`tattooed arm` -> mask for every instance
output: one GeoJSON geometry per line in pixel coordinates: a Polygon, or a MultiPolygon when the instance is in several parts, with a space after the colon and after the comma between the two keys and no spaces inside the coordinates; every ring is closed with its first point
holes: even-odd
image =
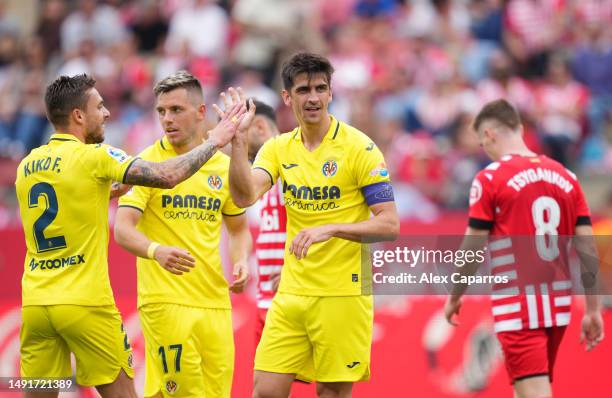
{"type": "Polygon", "coordinates": [[[209,139],[202,144],[187,153],[165,161],[157,163],[138,159],[129,167],[124,180],[125,184],[146,186],[158,188],[171,188],[188,178],[201,168],[203,164],[211,158],[220,146],[209,139]]]}
{"type": "Polygon", "coordinates": [[[218,150],[230,142],[246,112],[246,107],[244,103],[237,103],[223,116],[215,128],[209,132],[209,137],[206,141],[187,153],[162,162],[151,162],[140,159],[135,160],[126,172],[123,183],[133,185],[140,185],[159,188],[171,188],[188,178],[201,168],[214,154],[218,150]]]}

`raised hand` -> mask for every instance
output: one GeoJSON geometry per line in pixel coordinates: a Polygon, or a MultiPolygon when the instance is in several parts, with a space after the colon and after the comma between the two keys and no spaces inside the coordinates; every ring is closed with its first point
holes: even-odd
{"type": "MultiPolygon", "coordinates": [[[[232,139],[247,114],[246,103],[239,101],[232,101],[225,109],[225,111],[220,111],[219,107],[215,104],[213,106],[220,118],[218,124],[209,133],[209,137],[219,148],[228,144],[232,139]]],[[[231,93],[232,91],[237,98],[238,94],[237,91],[230,87],[231,93]]],[[[225,95],[222,92],[222,97],[225,95]]]]}
{"type": "MultiPolygon", "coordinates": [[[[227,91],[227,93],[223,92],[220,95],[225,111],[215,104],[213,104],[213,108],[221,119],[225,116],[228,111],[238,104],[243,104],[246,108],[246,99],[243,90],[239,86],[236,90],[231,86],[227,91]]],[[[248,110],[241,118],[237,119],[237,129],[235,137],[236,139],[247,140],[247,132],[249,127],[253,120],[256,109],[255,105],[252,99],[250,99],[248,105],[248,110]]]]}

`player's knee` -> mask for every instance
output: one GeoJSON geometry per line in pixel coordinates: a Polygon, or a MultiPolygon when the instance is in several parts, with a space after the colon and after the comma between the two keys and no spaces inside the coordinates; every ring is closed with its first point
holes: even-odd
{"type": "Polygon", "coordinates": [[[317,383],[317,396],[320,398],[346,398],[351,397],[352,387],[352,383],[317,383]]]}
{"type": "Polygon", "coordinates": [[[103,398],[138,398],[133,388],[125,387],[114,386],[114,387],[106,389],[102,389],[98,388],[98,391],[103,398]]]}
{"type": "Polygon", "coordinates": [[[330,390],[317,390],[317,394],[318,398],[340,398],[343,396],[338,393],[338,392],[330,390]]]}
{"type": "Polygon", "coordinates": [[[254,373],[253,394],[253,398],[286,398],[290,395],[291,385],[296,375],[290,374],[271,373],[256,370],[254,373]]]}
{"type": "Polygon", "coordinates": [[[552,395],[548,393],[535,393],[525,392],[527,393],[519,394],[515,395],[516,397],[521,398],[552,398],[552,395]]]}
{"type": "Polygon", "coordinates": [[[514,384],[515,396],[518,398],[552,398],[552,393],[550,384],[549,380],[547,376],[537,377],[519,381],[514,384]]]}
{"type": "Polygon", "coordinates": [[[552,398],[552,394],[549,393],[535,392],[528,391],[518,395],[519,398],[552,398]]]}
{"type": "Polygon", "coordinates": [[[253,388],[253,398],[288,398],[289,393],[282,392],[283,388],[275,383],[269,383],[257,382],[257,379],[253,388]]]}

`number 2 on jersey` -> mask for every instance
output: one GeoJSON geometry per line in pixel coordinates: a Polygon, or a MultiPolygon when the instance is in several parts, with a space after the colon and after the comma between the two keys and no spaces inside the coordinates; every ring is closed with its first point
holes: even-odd
{"type": "Polygon", "coordinates": [[[40,182],[32,186],[29,195],[29,208],[36,208],[39,204],[39,199],[42,195],[46,202],[45,209],[33,225],[34,238],[36,243],[38,253],[64,248],[66,247],[66,241],[63,235],[47,238],[45,237],[44,230],[54,221],[57,216],[58,210],[58,203],[56,193],[52,185],[44,182],[40,182]]]}
{"type": "Polygon", "coordinates": [[[558,227],[560,223],[560,206],[554,198],[547,196],[541,196],[532,203],[532,213],[534,225],[536,229],[535,236],[536,247],[538,254],[543,260],[552,261],[559,256],[558,239],[558,227]]]}

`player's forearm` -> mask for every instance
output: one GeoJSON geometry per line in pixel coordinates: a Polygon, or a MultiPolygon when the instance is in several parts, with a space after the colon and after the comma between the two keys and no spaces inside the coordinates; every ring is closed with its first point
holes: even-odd
{"type": "Polygon", "coordinates": [[[384,214],[375,216],[365,221],[356,223],[334,224],[331,227],[333,236],[339,238],[362,243],[386,241],[392,241],[396,239],[399,233],[399,222],[397,218],[391,214],[384,214]]]}
{"type": "MultiPolygon", "coordinates": [[[[459,280],[465,280],[468,279],[463,277],[465,277],[474,275],[478,270],[480,263],[474,262],[467,262],[464,266],[457,269],[457,272],[460,276],[459,280]]],[[[457,300],[461,298],[469,286],[467,283],[455,283],[452,287],[450,295],[452,300],[453,299],[457,300]]]]}
{"type": "Polygon", "coordinates": [[[600,310],[600,300],[598,294],[598,285],[599,269],[600,263],[596,245],[591,226],[581,226],[576,229],[577,235],[574,240],[575,249],[580,261],[581,271],[581,280],[584,291],[586,308],[587,312],[596,312],[600,310]]]}
{"type": "Polygon", "coordinates": [[[229,174],[230,191],[234,202],[237,206],[245,208],[253,204],[257,199],[254,184],[252,180],[250,165],[248,161],[248,144],[242,140],[234,140],[232,143],[232,154],[230,163],[229,174]]]}
{"type": "MultiPolygon", "coordinates": [[[[463,240],[459,250],[465,253],[469,251],[474,252],[485,250],[484,249],[487,242],[488,233],[474,235],[470,233],[469,229],[463,240]]],[[[466,261],[465,265],[457,268],[457,272],[462,276],[472,276],[477,272],[482,263],[475,260],[473,261],[466,261]]],[[[453,285],[450,296],[451,296],[451,300],[457,300],[462,297],[468,287],[468,284],[457,283],[453,285]]],[[[467,278],[460,278],[461,281],[467,278]]]]}
{"type": "Polygon", "coordinates": [[[122,220],[116,220],[114,231],[114,236],[117,243],[126,250],[137,257],[148,258],[148,249],[151,242],[143,233],[137,230],[135,226],[130,225],[122,220]]]}
{"type": "Polygon", "coordinates": [[[232,263],[243,262],[247,263],[252,246],[252,238],[250,232],[247,227],[234,232],[229,231],[229,245],[230,255],[232,263]]]}
{"type": "Polygon", "coordinates": [[[139,185],[160,188],[172,188],[179,183],[190,177],[196,172],[214,155],[218,148],[217,142],[209,139],[197,147],[185,154],[158,163],[137,159],[131,166],[128,171],[124,183],[132,185],[139,185]]]}
{"type": "MultiPolygon", "coordinates": [[[[581,270],[581,279],[583,288],[586,295],[593,295],[598,293],[599,262],[597,252],[593,242],[581,242],[580,244],[576,243],[576,250],[580,260],[581,270]]],[[[578,241],[585,239],[579,236],[578,241]]]]}
{"type": "Polygon", "coordinates": [[[585,297],[585,302],[586,312],[589,313],[596,313],[601,311],[601,300],[599,295],[591,294],[586,294],[585,297]]]}

